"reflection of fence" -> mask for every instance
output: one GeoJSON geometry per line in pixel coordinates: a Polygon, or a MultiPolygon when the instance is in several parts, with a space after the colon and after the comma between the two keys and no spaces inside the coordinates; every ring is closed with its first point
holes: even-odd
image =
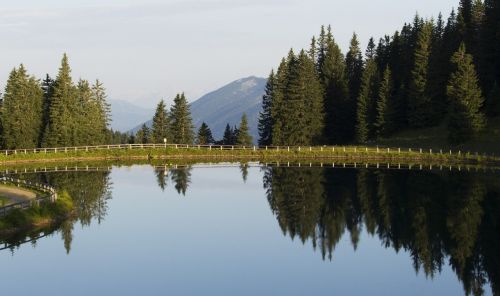
{"type": "Polygon", "coordinates": [[[274,151],[283,153],[290,152],[300,152],[304,153],[308,152],[340,154],[344,153],[353,154],[400,154],[418,156],[425,156],[452,155],[464,158],[470,158],[487,157],[488,155],[476,152],[472,153],[466,151],[446,149],[401,148],[382,147],[340,146],[267,146],[247,146],[225,145],[197,145],[175,144],[121,144],[117,145],[108,145],[90,146],[68,147],[46,148],[7,150],[0,151],[0,155],[37,154],[83,152],[109,150],[128,150],[151,149],[183,149],[210,150],[220,150],[225,151],[229,150],[254,152],[259,151],[274,151]]]}
{"type": "Polygon", "coordinates": [[[7,184],[11,184],[24,189],[33,189],[36,193],[36,198],[29,200],[8,205],[0,208],[0,217],[5,216],[9,212],[14,209],[24,209],[47,202],[55,202],[57,199],[57,194],[55,189],[49,185],[41,184],[24,180],[20,180],[6,177],[0,177],[0,183],[7,184]]]}
{"type": "Polygon", "coordinates": [[[8,174],[13,174],[34,173],[43,173],[66,172],[100,172],[111,171],[111,167],[108,166],[104,167],[79,166],[57,166],[55,167],[24,168],[22,169],[7,169],[0,171],[1,173],[8,174]]]}
{"type": "Polygon", "coordinates": [[[197,169],[202,168],[213,168],[236,167],[240,167],[243,165],[247,167],[255,167],[259,168],[263,167],[296,168],[311,168],[362,169],[404,170],[428,170],[433,171],[437,170],[442,171],[456,171],[479,172],[497,172],[500,168],[488,166],[484,167],[466,164],[452,165],[417,164],[397,163],[385,163],[377,162],[373,163],[363,162],[290,162],[269,162],[263,163],[259,162],[241,163],[216,163],[178,164],[159,166],[154,166],[155,169],[163,170],[185,168],[193,168],[197,169]]]}

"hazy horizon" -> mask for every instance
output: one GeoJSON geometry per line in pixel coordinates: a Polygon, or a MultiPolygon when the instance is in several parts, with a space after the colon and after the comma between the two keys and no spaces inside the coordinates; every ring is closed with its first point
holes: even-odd
{"type": "Polygon", "coordinates": [[[184,91],[191,101],[232,81],[249,76],[267,77],[268,73],[291,48],[299,49],[308,46],[311,37],[318,34],[321,24],[331,24],[336,40],[345,52],[353,32],[357,32],[364,48],[371,35],[377,39],[400,29],[403,24],[412,20],[416,12],[425,18],[436,17],[441,11],[446,19],[452,8],[458,6],[458,0],[435,1],[427,0],[397,1],[393,0],[377,1],[356,0],[348,2],[319,0],[308,1],[286,0],[229,1],[225,0],[184,1],[93,0],[68,2],[60,0],[43,1],[29,0],[3,3],[0,12],[0,36],[3,45],[0,60],[0,86],[3,91],[10,70],[23,62],[31,74],[43,79],[46,72],[55,77],[63,52],[68,53],[75,80],[80,77],[90,80],[100,79],[106,86],[109,98],[115,100],[125,100],[148,108],[154,106],[159,99],[163,98],[170,102],[175,93],[184,91]]]}

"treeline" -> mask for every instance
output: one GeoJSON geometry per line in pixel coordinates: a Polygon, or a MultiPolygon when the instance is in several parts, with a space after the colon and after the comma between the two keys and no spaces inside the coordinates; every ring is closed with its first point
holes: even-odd
{"type": "Polygon", "coordinates": [[[348,53],[344,55],[335,41],[330,27],[322,28],[318,38],[313,37],[309,50],[301,50],[297,55],[292,49],[276,70],[271,72],[263,99],[263,108],[259,120],[259,145],[301,145],[367,143],[405,129],[431,127],[446,123],[450,143],[457,144],[472,139],[486,127],[487,117],[494,117],[500,115],[500,2],[496,0],[461,0],[458,12],[453,11],[445,22],[441,13],[436,20],[426,20],[416,15],[412,23],[405,24],[401,30],[380,39],[377,45],[372,37],[363,56],[356,33],[352,38],[348,53]]]}
{"type": "Polygon", "coordinates": [[[190,144],[209,145],[213,144],[222,145],[243,145],[248,146],[252,145],[253,140],[249,132],[248,122],[246,114],[243,113],[239,127],[231,127],[227,124],[224,134],[223,139],[216,141],[213,137],[212,131],[204,121],[195,135],[194,131],[194,127],[188,103],[184,93],[176,95],[172,107],[168,111],[165,103],[162,99],[157,106],[152,122],[152,126],[150,129],[145,123],[135,135],[128,136],[128,143],[144,144],[149,143],[163,143],[190,144]]]}
{"type": "Polygon", "coordinates": [[[67,56],[64,55],[56,78],[52,79],[48,74],[43,81],[29,74],[24,65],[14,68],[10,73],[0,105],[0,122],[1,146],[6,149],[69,146],[106,144],[112,142],[115,135],[108,129],[111,120],[110,107],[106,100],[106,93],[102,83],[98,80],[92,84],[85,80],[81,79],[75,84],[72,78],[67,56]]]}

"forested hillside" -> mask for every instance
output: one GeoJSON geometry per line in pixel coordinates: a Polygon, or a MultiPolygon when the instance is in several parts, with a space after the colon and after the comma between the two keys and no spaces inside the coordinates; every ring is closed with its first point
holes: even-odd
{"type": "Polygon", "coordinates": [[[454,145],[475,140],[500,113],[500,0],[461,0],[457,11],[453,11],[446,20],[441,14],[435,19],[424,19],[417,15],[411,23],[404,24],[401,30],[385,36],[377,42],[371,38],[363,55],[356,33],[352,38],[349,50],[345,55],[336,42],[331,28],[322,27],[318,37],[313,37],[309,49],[297,53],[292,50],[281,62],[277,70],[271,72],[263,99],[263,108],[259,120],[260,145],[297,145],[366,143],[375,142],[406,130],[416,130],[445,125],[448,142],[454,145]]]}

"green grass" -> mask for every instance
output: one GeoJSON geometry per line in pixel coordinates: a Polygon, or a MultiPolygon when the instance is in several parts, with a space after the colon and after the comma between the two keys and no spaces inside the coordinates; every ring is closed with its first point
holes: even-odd
{"type": "Polygon", "coordinates": [[[291,147],[289,152],[286,148],[253,151],[250,147],[246,150],[199,149],[195,146],[188,149],[183,148],[175,149],[174,147],[154,149],[105,149],[93,151],[73,151],[53,153],[22,154],[12,155],[0,155],[0,164],[6,165],[18,163],[54,163],[100,161],[124,161],[128,162],[161,160],[165,161],[182,159],[183,160],[197,160],[216,159],[220,161],[250,160],[267,162],[289,160],[333,160],[356,161],[373,161],[407,163],[427,163],[446,164],[469,163],[480,163],[485,164],[499,160],[481,155],[463,153],[459,154],[456,149],[452,155],[445,150],[442,154],[436,149],[431,155],[428,150],[411,150],[403,149],[399,152],[396,148],[389,151],[385,148],[377,151],[376,147],[371,146],[367,152],[365,147],[346,146],[344,152],[344,147],[335,147],[334,151],[332,147],[302,147],[300,151],[297,147],[291,147]]]}
{"type": "Polygon", "coordinates": [[[0,195],[0,207],[2,207],[10,203],[10,199],[6,197],[0,195]]]}
{"type": "Polygon", "coordinates": [[[500,118],[492,118],[494,119],[489,119],[487,127],[477,138],[463,144],[454,146],[449,144],[447,140],[447,128],[445,123],[437,127],[422,129],[407,130],[401,131],[388,138],[379,140],[377,144],[394,147],[410,147],[428,149],[442,149],[445,151],[451,149],[455,151],[460,150],[466,152],[466,151],[493,154],[491,153],[500,154],[500,118]]]}
{"type": "Polygon", "coordinates": [[[18,230],[36,227],[43,224],[49,224],[58,219],[62,219],[74,210],[74,206],[71,198],[67,192],[61,192],[58,196],[57,202],[51,203],[46,203],[41,206],[35,206],[24,210],[16,209],[11,211],[5,216],[0,219],[0,233],[7,232],[14,232],[18,230]]]}

